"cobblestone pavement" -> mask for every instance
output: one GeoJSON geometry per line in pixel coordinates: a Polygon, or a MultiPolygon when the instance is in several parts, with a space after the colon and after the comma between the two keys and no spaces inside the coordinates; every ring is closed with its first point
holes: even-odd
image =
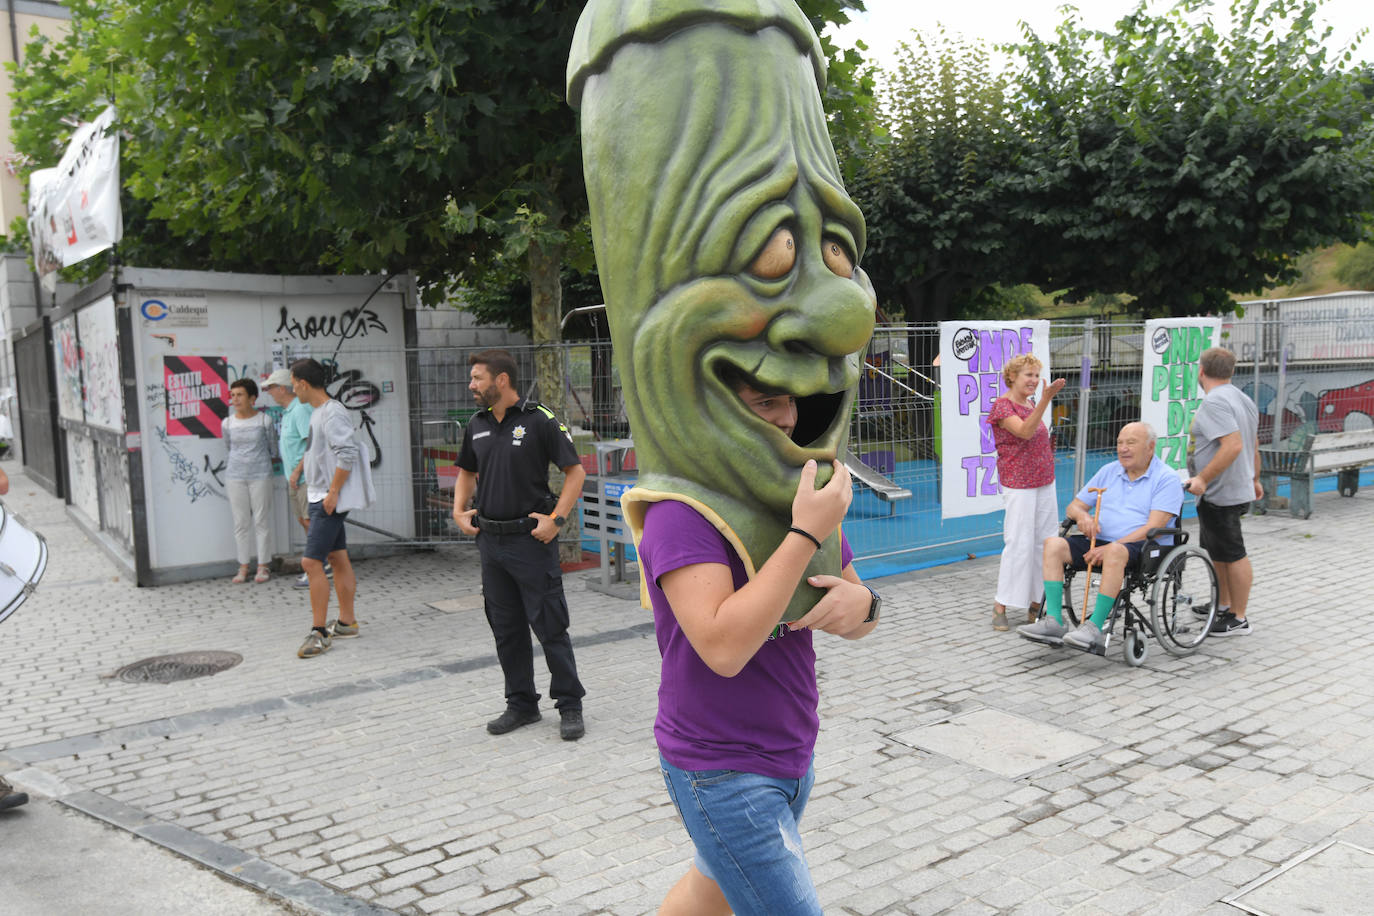
{"type": "MultiPolygon", "coordinates": [[[[310,912],[647,914],[689,862],[690,849],[660,780],[652,736],[658,657],[647,615],[634,604],[586,590],[582,572],[567,577],[579,666],[586,684],[587,737],[562,743],[551,703],[541,723],[495,738],[483,726],[502,709],[501,680],[480,604],[475,552],[460,548],[358,562],[361,639],[341,641],[322,658],[300,661],[294,653],[309,626],[307,598],[283,576],[263,585],[208,582],[136,590],[80,531],[60,506],[14,468],[8,505],[49,538],[52,560],[39,592],[0,628],[0,680],[7,696],[0,722],[0,775],[166,846],[310,912]],[[214,649],[240,653],[244,662],[220,675],[167,685],[126,683],[108,676],[122,665],[164,653],[214,649]]],[[[1177,660],[1153,643],[1143,668],[1128,668],[1114,645],[1105,658],[1040,647],[989,627],[995,557],[882,580],[884,625],[858,643],[818,636],[823,713],[815,789],[803,828],[808,854],[827,913],[1236,914],[1224,898],[1333,838],[1374,849],[1374,744],[1371,588],[1361,575],[1374,534],[1369,491],[1352,499],[1322,493],[1308,522],[1274,514],[1245,522],[1257,574],[1250,637],[1208,641],[1198,654],[1177,660]],[[1017,774],[997,765],[998,736],[973,739],[989,759],[937,753],[920,738],[922,726],[960,727],[995,713],[1079,746],[1072,756],[1017,774]]]]}

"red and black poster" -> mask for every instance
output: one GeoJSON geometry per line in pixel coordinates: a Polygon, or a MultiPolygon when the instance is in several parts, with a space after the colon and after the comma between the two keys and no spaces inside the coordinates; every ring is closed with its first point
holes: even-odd
{"type": "Polygon", "coordinates": [[[194,436],[200,438],[222,438],[221,423],[228,414],[229,396],[226,359],[221,357],[182,357],[164,356],[164,375],[166,394],[167,430],[168,436],[194,436]]]}

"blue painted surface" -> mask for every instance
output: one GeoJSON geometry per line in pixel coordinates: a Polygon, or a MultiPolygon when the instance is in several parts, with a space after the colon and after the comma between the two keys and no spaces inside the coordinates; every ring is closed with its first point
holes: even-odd
{"type": "MultiPolygon", "coordinates": [[[[843,527],[856,557],[855,568],[866,580],[988,555],[1001,555],[1003,512],[947,520],[940,517],[939,470],[936,460],[899,462],[892,476],[893,482],[912,490],[912,499],[892,504],[882,502],[868,488],[858,487],[843,527]]],[[[1056,455],[1056,486],[1060,516],[1073,497],[1073,454],[1056,455]]],[[[1105,462],[1115,460],[1115,449],[1088,452],[1084,480],[1088,480],[1105,462]]],[[[1332,492],[1337,488],[1335,475],[1316,479],[1314,492],[1332,492]]],[[[1374,468],[1365,468],[1360,476],[1361,488],[1374,486],[1374,468]]],[[[1195,518],[1194,497],[1185,496],[1183,518],[1195,518]]],[[[596,540],[583,538],[583,549],[596,553],[598,548],[596,540]]],[[[1287,497],[1290,488],[1285,479],[1275,495],[1287,497]]],[[[626,547],[628,559],[636,558],[632,547],[626,547]]]]}
{"type": "MultiPolygon", "coordinates": [[[[941,520],[938,499],[938,472],[931,461],[908,463],[927,467],[906,472],[920,477],[919,490],[913,484],[913,505],[899,510],[893,518],[886,517],[886,507],[868,492],[857,494],[844,528],[857,557],[855,568],[864,579],[890,575],[990,555],[1000,555],[1003,546],[1001,532],[1004,512],[958,519],[941,520]]],[[[1060,517],[1073,496],[1073,456],[1057,456],[1056,479],[1060,517]]],[[[1085,481],[1108,460],[1115,460],[1114,449],[1088,453],[1085,481]]],[[[1337,488],[1335,475],[1316,479],[1314,492],[1333,492],[1337,488]]],[[[1196,518],[1194,497],[1185,495],[1183,518],[1196,518]]],[[[1361,488],[1374,486],[1374,467],[1361,471],[1361,488]]],[[[1290,484],[1284,479],[1274,495],[1288,497],[1290,484]]],[[[1285,515],[1287,510],[1269,510],[1285,515]]],[[[905,473],[900,465],[898,475],[905,473]]]]}

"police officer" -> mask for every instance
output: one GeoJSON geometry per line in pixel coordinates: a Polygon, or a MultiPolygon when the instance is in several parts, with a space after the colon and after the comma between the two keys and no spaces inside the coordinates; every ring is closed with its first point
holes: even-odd
{"type": "Polygon", "coordinates": [[[583,735],[582,701],[585,691],[578,677],[568,631],[569,614],[562,583],[556,538],[581,493],[585,473],[566,426],[548,409],[519,395],[515,360],[507,350],[491,349],[471,355],[469,389],[481,409],[468,424],[458,460],[459,474],[454,493],[454,521],[464,533],[476,536],[481,562],[485,610],[505,679],[506,711],[486,725],[491,735],[503,734],[540,720],[529,633],[531,629],[542,646],[551,677],[550,693],[561,715],[560,733],[563,740],[576,740],[583,735]],[[552,460],[567,476],[556,501],[548,487],[548,466],[552,460]],[[475,507],[467,508],[475,492],[475,507]]]}

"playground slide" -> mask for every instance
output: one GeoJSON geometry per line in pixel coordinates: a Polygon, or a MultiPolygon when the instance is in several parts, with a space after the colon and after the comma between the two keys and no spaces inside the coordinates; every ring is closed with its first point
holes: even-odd
{"type": "Polygon", "coordinates": [[[844,463],[853,478],[871,489],[878,498],[889,503],[911,498],[912,494],[911,490],[899,486],[864,463],[846,448],[843,458],[844,463]]]}

